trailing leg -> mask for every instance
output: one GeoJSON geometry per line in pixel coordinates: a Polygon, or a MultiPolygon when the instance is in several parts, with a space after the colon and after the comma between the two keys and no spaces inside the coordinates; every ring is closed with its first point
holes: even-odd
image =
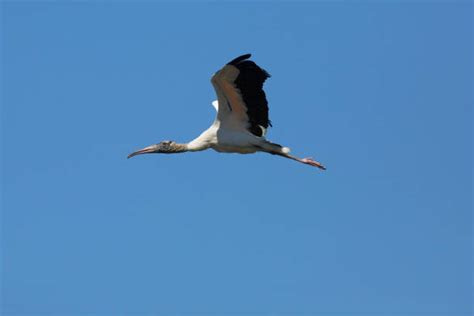
{"type": "Polygon", "coordinates": [[[290,150],[288,147],[284,147],[278,144],[272,143],[268,141],[267,141],[262,145],[264,146],[258,146],[260,150],[275,155],[277,155],[303,163],[311,166],[320,168],[322,170],[326,170],[326,168],[320,163],[314,160],[310,157],[304,158],[300,158],[293,156],[289,154],[290,150]]]}

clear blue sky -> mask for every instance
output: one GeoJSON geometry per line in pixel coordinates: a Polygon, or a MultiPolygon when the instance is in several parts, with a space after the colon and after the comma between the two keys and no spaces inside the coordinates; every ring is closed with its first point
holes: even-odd
{"type": "Polygon", "coordinates": [[[71,3],[4,1],[2,5],[2,71],[2,239],[2,315],[58,315],[193,314],[277,315],[302,313],[311,315],[472,315],[472,204],[473,6],[469,1],[334,2],[185,3],[85,1],[71,3]],[[211,103],[216,98],[208,78],[222,65],[238,55],[248,53],[274,76],[265,84],[274,126],[267,138],[292,148],[298,156],[313,156],[329,167],[326,172],[267,154],[243,155],[206,152],[175,155],[149,155],[127,160],[129,152],[165,139],[189,141],[210,125],[215,115],[211,103]]]}

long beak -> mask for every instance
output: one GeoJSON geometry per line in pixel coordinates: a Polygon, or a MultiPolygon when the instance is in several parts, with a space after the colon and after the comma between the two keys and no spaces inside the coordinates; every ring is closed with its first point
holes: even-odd
{"type": "Polygon", "coordinates": [[[154,145],[150,146],[149,146],[142,149],[134,152],[129,155],[128,155],[127,159],[133,157],[137,155],[144,154],[152,153],[156,152],[156,146],[154,145]]]}

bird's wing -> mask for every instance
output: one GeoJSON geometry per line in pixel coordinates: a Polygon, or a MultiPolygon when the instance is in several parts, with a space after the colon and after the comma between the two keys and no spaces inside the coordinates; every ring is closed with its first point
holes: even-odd
{"type": "Polygon", "coordinates": [[[268,115],[268,104],[263,87],[264,81],[271,76],[252,61],[247,59],[251,57],[250,53],[236,58],[227,64],[210,78],[216,92],[218,99],[218,110],[217,119],[223,123],[234,128],[241,128],[246,129],[253,134],[260,137],[265,135],[266,130],[271,124],[268,115]]]}

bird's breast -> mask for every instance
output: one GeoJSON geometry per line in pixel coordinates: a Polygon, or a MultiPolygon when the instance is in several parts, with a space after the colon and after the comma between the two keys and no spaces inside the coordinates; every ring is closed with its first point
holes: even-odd
{"type": "Polygon", "coordinates": [[[249,153],[254,153],[259,149],[255,145],[256,141],[255,137],[249,133],[241,131],[223,130],[218,130],[216,140],[216,142],[210,147],[219,152],[236,153],[248,154],[249,153]]]}
{"type": "Polygon", "coordinates": [[[227,153],[232,153],[249,154],[254,153],[258,150],[256,148],[250,147],[242,147],[227,145],[214,145],[216,146],[212,146],[211,148],[218,152],[227,153]]]}

